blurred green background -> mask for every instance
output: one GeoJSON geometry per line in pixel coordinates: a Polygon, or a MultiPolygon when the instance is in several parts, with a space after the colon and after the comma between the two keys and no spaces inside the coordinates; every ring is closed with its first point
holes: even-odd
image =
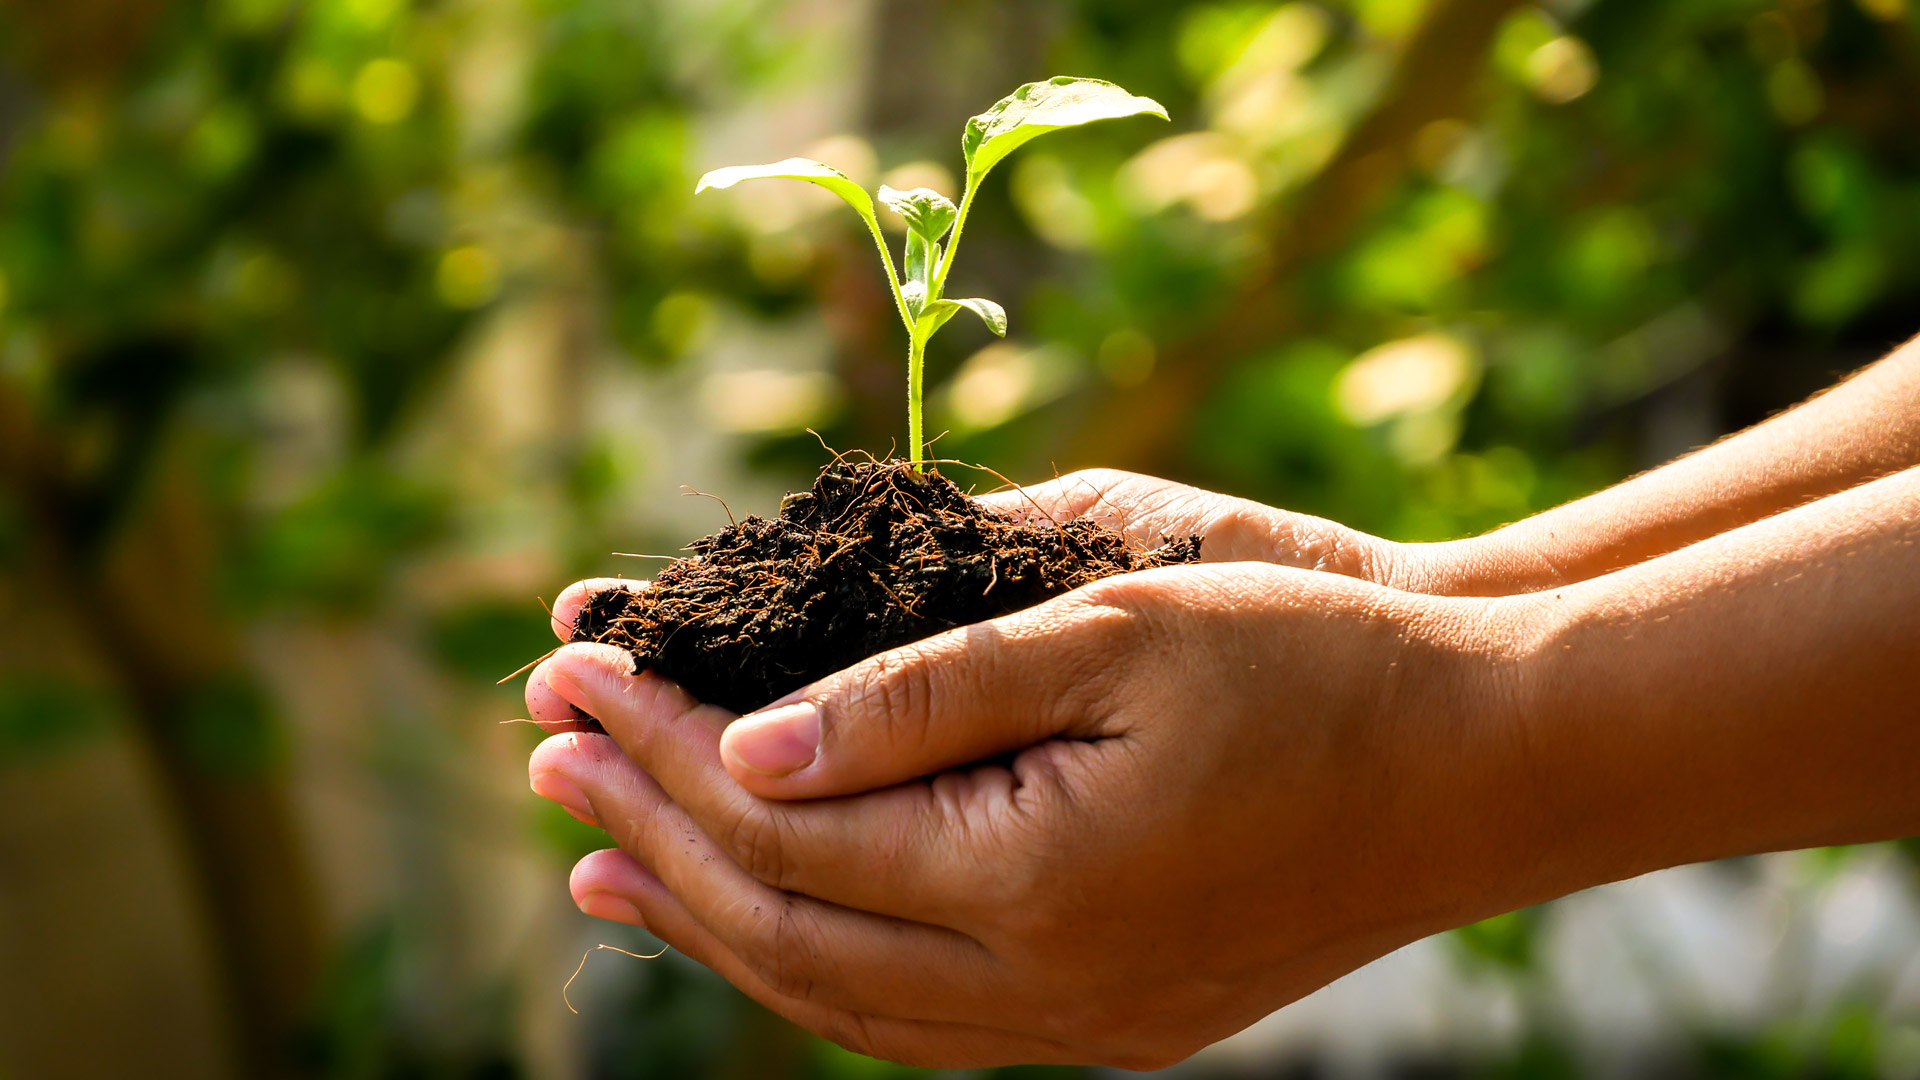
{"type": "MultiPolygon", "coordinates": [[[[551,644],[537,599],[586,574],[646,572],[610,551],[671,551],[725,519],[686,484],[764,514],[824,460],[819,441],[883,452],[903,434],[902,343],[864,235],[830,195],[776,183],[691,198],[705,168],[807,153],[862,180],[954,190],[961,123],[1021,82],[1057,73],[1107,77],[1168,104],[1175,124],[1136,120],[1049,137],[996,173],[977,210],[955,292],[1005,301],[1014,331],[1004,344],[963,320],[930,355],[930,425],[942,451],[1029,480],[1092,464],[1150,470],[1416,540],[1468,535],[1590,491],[1769,415],[1920,330],[1920,20],[1902,0],[1447,0],[214,0],[0,0],[0,1077],[899,1077],[919,1074],[840,1053],[763,1014],[690,962],[595,955],[565,1008],[559,989],[588,945],[650,946],[645,934],[580,918],[565,898],[566,866],[598,838],[526,792],[517,685],[493,683],[551,644]]],[[[1896,846],[1780,856],[1677,871],[1509,916],[1406,949],[1177,1070],[1182,1075],[1920,1077],[1920,876],[1896,846]]]]}

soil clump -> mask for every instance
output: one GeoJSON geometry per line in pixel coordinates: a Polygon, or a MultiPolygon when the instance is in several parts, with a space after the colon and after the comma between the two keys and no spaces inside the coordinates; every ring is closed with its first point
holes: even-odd
{"type": "Polygon", "coordinates": [[[1200,537],[1165,538],[1161,547],[1142,552],[1107,525],[1083,519],[1056,523],[1042,516],[1026,521],[986,508],[933,469],[917,474],[905,462],[842,461],[823,470],[810,491],[788,495],[777,518],[750,517],[688,546],[694,556],[674,561],[645,588],[605,590],[592,596],[577,615],[572,640],[611,643],[629,650],[639,663],[679,683],[701,700],[738,712],[751,711],[861,659],[947,630],[1021,610],[1106,576],[1199,560],[1200,537]]]}

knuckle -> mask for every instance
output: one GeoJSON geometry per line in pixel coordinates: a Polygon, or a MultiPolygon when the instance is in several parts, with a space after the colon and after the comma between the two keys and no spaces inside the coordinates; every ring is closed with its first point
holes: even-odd
{"type": "Polygon", "coordinates": [[[1296,565],[1319,572],[1373,580],[1376,572],[1366,552],[1343,527],[1321,519],[1307,518],[1296,524],[1296,565]]]}
{"type": "Polygon", "coordinates": [[[729,849],[744,868],[756,879],[775,888],[786,889],[789,869],[786,857],[786,829],[781,815],[761,804],[754,803],[739,812],[726,832],[725,840],[729,849]]]}
{"type": "Polygon", "coordinates": [[[1082,586],[1069,595],[1081,609],[1078,613],[1083,625],[1109,630],[1118,629],[1144,614],[1156,601],[1161,591],[1154,574],[1133,573],[1103,578],[1082,586]]]}
{"type": "Polygon", "coordinates": [[[824,1017],[815,1033],[842,1048],[867,1057],[882,1057],[883,1049],[874,1035],[872,1024],[868,1017],[851,1011],[834,1010],[824,1017]]]}
{"type": "Polygon", "coordinates": [[[1202,549],[1205,556],[1217,559],[1246,555],[1269,561],[1284,562],[1287,554],[1270,510],[1257,504],[1236,502],[1210,521],[1204,532],[1202,549]]]}
{"type": "Polygon", "coordinates": [[[602,820],[619,847],[650,868],[658,868],[660,861],[656,850],[671,850],[670,843],[663,842],[664,821],[657,801],[649,800],[640,805],[638,813],[616,818],[610,822],[603,816],[602,820]]]}
{"type": "Polygon", "coordinates": [[[875,831],[870,842],[870,849],[867,853],[870,866],[894,866],[909,865],[921,852],[921,827],[912,819],[902,817],[886,823],[875,831]]]}
{"type": "Polygon", "coordinates": [[[1049,634],[1048,653],[1057,677],[1054,701],[1065,721],[1110,713],[1116,698],[1118,680],[1123,680],[1132,668],[1125,658],[1136,655],[1152,634],[1158,621],[1152,596],[1138,583],[1121,576],[1092,583],[1062,599],[1060,632],[1049,634]]]}
{"type": "Polygon", "coordinates": [[[788,896],[772,911],[762,913],[760,928],[746,961],[758,977],[778,995],[801,1001],[815,1002],[822,988],[818,975],[812,921],[792,898],[788,896]]]}
{"type": "Polygon", "coordinates": [[[898,750],[913,750],[927,738],[927,719],[937,691],[937,665],[928,662],[924,646],[912,645],[873,657],[859,674],[859,680],[839,710],[830,709],[829,728],[837,721],[847,735],[858,729],[861,739],[875,738],[898,750]]]}

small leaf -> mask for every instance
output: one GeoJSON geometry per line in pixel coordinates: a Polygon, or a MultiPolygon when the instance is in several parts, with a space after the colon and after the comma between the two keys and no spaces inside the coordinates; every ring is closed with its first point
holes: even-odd
{"type": "Polygon", "coordinates": [[[917,318],[925,311],[928,288],[924,281],[910,280],[903,284],[901,291],[903,301],[910,312],[917,318]]]}
{"type": "Polygon", "coordinates": [[[815,160],[796,157],[765,165],[728,167],[711,171],[701,177],[696,187],[696,195],[710,188],[729,188],[744,180],[770,178],[796,179],[815,184],[837,194],[860,214],[874,241],[904,322],[911,331],[918,314],[908,308],[895,271],[892,255],[879,226],[871,198],[866,191],[840,171],[815,160]]]}
{"type": "Polygon", "coordinates": [[[980,298],[966,298],[955,300],[941,299],[926,306],[926,317],[934,321],[927,331],[929,335],[940,328],[961,309],[969,310],[978,315],[991,331],[1003,339],[1007,335],[1008,321],[1005,310],[996,302],[980,298]]]}
{"type": "Polygon", "coordinates": [[[877,225],[872,200],[865,190],[840,171],[817,161],[796,157],[765,165],[727,167],[711,171],[701,177],[696,187],[696,195],[711,188],[725,190],[744,180],[775,178],[802,180],[813,183],[837,194],[857,211],[871,225],[877,229],[877,225]]]}
{"type": "Polygon", "coordinates": [[[1168,119],[1165,108],[1150,98],[1135,96],[1115,84],[1095,79],[1056,77],[1046,81],[1026,84],[985,112],[969,120],[962,140],[970,184],[974,184],[1011,152],[1037,136],[1063,128],[1136,115],[1152,115],[1168,119]]]}
{"type": "Polygon", "coordinates": [[[917,188],[905,192],[883,185],[878,192],[879,203],[903,218],[911,232],[927,240],[929,244],[939,241],[951,227],[957,215],[957,208],[953,202],[937,192],[927,188],[917,188]]]}

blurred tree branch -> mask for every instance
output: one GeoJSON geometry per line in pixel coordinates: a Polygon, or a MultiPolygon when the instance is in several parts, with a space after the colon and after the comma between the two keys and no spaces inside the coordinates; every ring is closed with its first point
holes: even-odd
{"type": "Polygon", "coordinates": [[[1296,276],[1313,261],[1343,248],[1405,172],[1417,134],[1428,124],[1464,113],[1498,28],[1521,0],[1433,0],[1418,28],[1403,45],[1395,71],[1378,104],[1345,139],[1339,151],[1269,227],[1273,254],[1202,335],[1174,344],[1149,380],[1132,389],[1112,391],[1083,415],[1060,468],[1102,466],[1157,471],[1178,458],[1177,442],[1200,402],[1226,367],[1249,351],[1273,342],[1294,329],[1299,315],[1293,306],[1296,276]]]}
{"type": "MultiPolygon", "coordinates": [[[[101,514],[101,494],[76,463],[72,447],[41,425],[18,389],[0,382],[0,483],[15,493],[33,522],[32,566],[47,593],[68,598],[68,620],[100,653],[103,669],[117,672],[139,741],[180,830],[195,891],[217,954],[213,961],[245,1076],[290,1075],[289,1049],[306,1015],[323,939],[318,909],[284,776],[276,769],[216,766],[193,729],[226,688],[248,686],[234,636],[213,604],[214,527],[196,484],[177,467],[148,469],[146,496],[122,512],[101,514]]],[[[151,444],[145,457],[161,458],[151,444]]]]}

